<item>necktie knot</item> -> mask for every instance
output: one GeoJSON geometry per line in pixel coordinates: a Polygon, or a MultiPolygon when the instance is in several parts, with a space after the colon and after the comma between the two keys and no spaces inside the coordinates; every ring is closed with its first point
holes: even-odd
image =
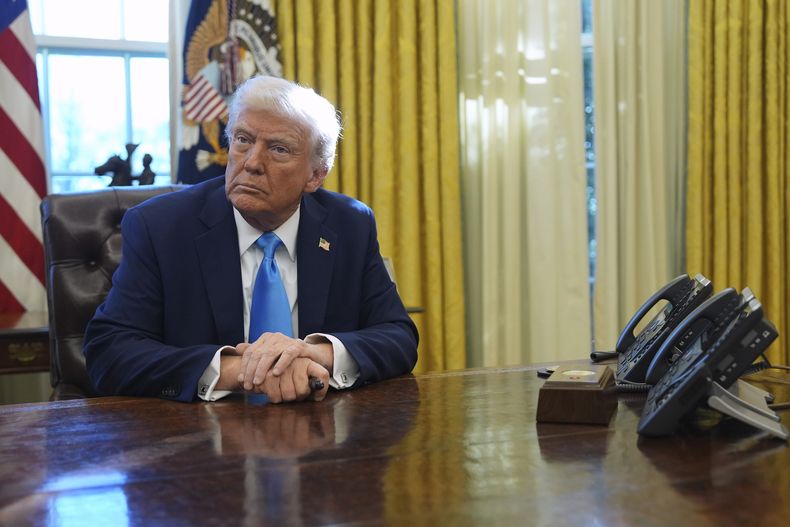
{"type": "Polygon", "coordinates": [[[267,232],[260,236],[255,242],[257,246],[263,250],[264,254],[264,259],[273,259],[277,248],[283,243],[274,232],[267,232]]]}

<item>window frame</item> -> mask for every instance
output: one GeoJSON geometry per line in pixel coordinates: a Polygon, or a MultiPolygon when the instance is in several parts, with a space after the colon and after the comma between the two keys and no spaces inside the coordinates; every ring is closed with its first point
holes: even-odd
{"type": "Polygon", "coordinates": [[[182,27],[186,20],[184,15],[188,12],[189,0],[168,0],[168,42],[154,42],[119,39],[103,39],[57,36],[34,33],[38,66],[38,60],[42,60],[42,66],[39,70],[40,99],[43,124],[47,185],[51,190],[54,177],[68,177],[90,175],[83,172],[57,172],[52,169],[51,149],[49,64],[47,60],[51,54],[83,56],[107,56],[123,58],[126,75],[124,96],[126,117],[126,138],[132,137],[130,64],[132,58],[164,58],[168,60],[169,135],[170,167],[170,183],[174,182],[177,175],[178,146],[181,133],[180,118],[180,91],[183,60],[181,56],[182,27]]]}

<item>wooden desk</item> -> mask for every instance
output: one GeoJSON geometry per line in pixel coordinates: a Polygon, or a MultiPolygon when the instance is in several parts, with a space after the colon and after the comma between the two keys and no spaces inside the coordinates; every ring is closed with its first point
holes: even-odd
{"type": "MultiPolygon", "coordinates": [[[[0,407],[0,524],[80,524],[145,525],[315,525],[319,524],[476,525],[786,525],[790,516],[790,451],[785,443],[770,439],[758,440],[753,430],[732,421],[709,431],[662,439],[643,440],[635,433],[643,396],[623,397],[609,426],[535,425],[539,380],[530,368],[469,371],[400,378],[349,392],[331,394],[325,402],[272,406],[240,397],[211,404],[186,404],[153,399],[109,398],[0,407]]],[[[770,384],[780,401],[790,398],[786,385],[770,384]]]]}
{"type": "Polygon", "coordinates": [[[0,373],[17,373],[40,372],[49,370],[49,338],[47,314],[43,312],[27,312],[25,313],[0,313],[0,373]]]}

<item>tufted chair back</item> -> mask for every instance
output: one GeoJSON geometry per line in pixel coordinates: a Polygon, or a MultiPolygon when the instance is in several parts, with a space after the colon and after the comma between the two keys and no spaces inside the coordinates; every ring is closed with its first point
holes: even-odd
{"type": "Polygon", "coordinates": [[[41,203],[41,209],[49,319],[50,351],[50,374],[53,391],[52,399],[69,399],[96,396],[95,391],[87,374],[82,348],[85,328],[97,308],[104,300],[110,288],[112,276],[120,261],[122,240],[120,230],[121,219],[128,209],[153,196],[178,190],[183,187],[174,186],[116,187],[80,193],[48,195],[41,203]]]}

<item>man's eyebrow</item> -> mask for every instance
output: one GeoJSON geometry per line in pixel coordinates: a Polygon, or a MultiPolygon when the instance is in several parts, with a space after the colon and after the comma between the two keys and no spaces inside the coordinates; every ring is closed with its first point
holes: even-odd
{"type": "Polygon", "coordinates": [[[293,147],[298,144],[301,138],[297,132],[291,133],[280,131],[274,131],[271,136],[258,132],[252,127],[245,126],[241,121],[234,126],[232,134],[244,133],[262,140],[268,144],[277,143],[283,143],[293,147]]]}
{"type": "Polygon", "coordinates": [[[298,143],[298,137],[293,137],[286,135],[274,135],[272,136],[264,137],[263,139],[267,144],[276,143],[283,143],[293,145],[298,143]]]}

